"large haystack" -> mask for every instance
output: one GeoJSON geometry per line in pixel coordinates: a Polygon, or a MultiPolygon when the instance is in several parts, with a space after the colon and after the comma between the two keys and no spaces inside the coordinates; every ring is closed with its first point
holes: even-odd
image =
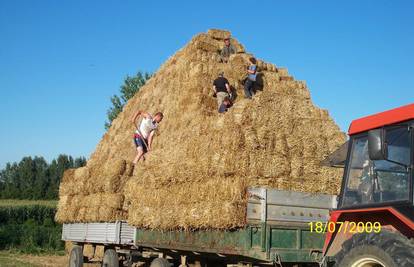
{"type": "Polygon", "coordinates": [[[218,50],[222,47],[223,38],[231,34],[225,31],[211,30],[206,34],[199,34],[167,61],[139,92],[130,100],[101,141],[85,167],[65,173],[60,189],[59,209],[56,218],[60,222],[112,221],[118,219],[127,219],[130,224],[140,227],[164,229],[183,228],[231,228],[243,226],[246,201],[246,187],[251,186],[261,186],[298,191],[337,193],[340,179],[340,171],[319,166],[320,161],[344,142],[345,136],[325,111],[314,106],[305,83],[293,79],[286,70],[260,60],[258,64],[260,71],[259,87],[264,88],[251,100],[244,99],[242,84],[249,56],[241,45],[233,39],[239,53],[231,57],[228,64],[219,63],[218,50]],[[131,115],[138,109],[154,112],[162,111],[165,116],[146,161],[133,169],[131,162],[135,153],[132,138],[134,127],[130,121],[131,115]],[[212,82],[221,69],[236,90],[238,95],[233,108],[223,115],[218,115],[216,100],[211,94],[212,82]]]}

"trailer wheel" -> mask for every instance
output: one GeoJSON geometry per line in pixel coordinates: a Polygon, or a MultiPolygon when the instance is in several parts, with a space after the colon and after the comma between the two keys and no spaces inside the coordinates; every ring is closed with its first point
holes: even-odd
{"type": "Polygon", "coordinates": [[[72,249],[70,255],[69,263],[69,267],[82,267],[83,265],[83,254],[82,247],[77,245],[75,245],[72,249]]]}
{"type": "Polygon", "coordinates": [[[164,258],[158,258],[154,259],[151,263],[150,267],[169,267],[171,266],[168,260],[164,258]]]}
{"type": "Polygon", "coordinates": [[[367,233],[357,234],[343,243],[341,251],[335,255],[335,267],[405,267],[414,266],[414,244],[404,236],[398,233],[394,233],[384,230],[379,233],[367,233]]]}
{"type": "Polygon", "coordinates": [[[102,265],[102,267],[119,267],[119,258],[117,252],[113,249],[106,249],[104,255],[102,265]]]}

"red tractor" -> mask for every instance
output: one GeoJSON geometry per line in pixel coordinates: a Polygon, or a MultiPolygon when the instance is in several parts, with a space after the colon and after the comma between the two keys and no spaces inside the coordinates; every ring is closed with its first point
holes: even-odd
{"type": "Polygon", "coordinates": [[[414,266],[414,214],[413,191],[414,137],[414,104],[412,104],[355,120],[350,124],[348,144],[335,155],[345,155],[342,160],[337,156],[335,166],[346,161],[340,195],[338,201],[338,208],[331,212],[330,220],[324,227],[327,234],[324,247],[324,266],[355,267],[403,267],[414,266]]]}

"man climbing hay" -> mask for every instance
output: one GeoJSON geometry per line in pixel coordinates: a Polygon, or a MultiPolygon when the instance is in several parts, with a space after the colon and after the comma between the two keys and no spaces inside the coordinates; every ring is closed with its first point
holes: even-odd
{"type": "Polygon", "coordinates": [[[145,160],[144,154],[151,150],[152,143],[154,134],[157,128],[159,123],[163,120],[163,113],[158,112],[153,116],[147,112],[141,111],[137,111],[132,118],[132,122],[136,128],[134,135],[134,142],[137,150],[137,154],[133,162],[135,166],[142,157],[145,160]],[[136,122],[137,118],[141,115],[143,117],[139,126],[136,122]]]}
{"type": "Polygon", "coordinates": [[[230,88],[229,82],[224,76],[224,72],[222,71],[219,72],[219,77],[213,81],[213,90],[217,98],[218,106],[219,109],[221,105],[226,97],[229,98],[230,98],[231,90],[231,86],[230,88]]]}

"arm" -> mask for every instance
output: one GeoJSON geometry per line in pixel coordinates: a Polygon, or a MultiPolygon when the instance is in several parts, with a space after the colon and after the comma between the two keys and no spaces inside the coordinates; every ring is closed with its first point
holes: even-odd
{"type": "Polygon", "coordinates": [[[213,90],[216,94],[217,92],[217,90],[215,85],[213,85],[213,90]]]}
{"type": "Polygon", "coordinates": [[[134,125],[136,128],[136,120],[141,113],[141,111],[137,110],[139,111],[135,112],[131,119],[131,121],[134,125]]]}
{"type": "Polygon", "coordinates": [[[250,70],[250,67],[247,71],[249,72],[247,73],[254,74],[256,73],[256,69],[252,70],[250,70]]]}
{"type": "Polygon", "coordinates": [[[148,113],[140,110],[138,110],[134,115],[131,120],[132,124],[133,123],[135,127],[137,127],[136,123],[136,119],[141,115],[145,118],[149,118],[151,116],[148,113]]]}
{"type": "Polygon", "coordinates": [[[221,50],[220,55],[223,57],[227,56],[225,54],[225,48],[224,46],[221,50]]]}
{"type": "Polygon", "coordinates": [[[141,115],[145,118],[147,119],[152,117],[151,116],[149,113],[142,111],[141,110],[141,115]]]}
{"type": "Polygon", "coordinates": [[[225,85],[228,92],[229,93],[231,93],[231,88],[227,82],[225,85]]]}
{"type": "Polygon", "coordinates": [[[151,150],[153,138],[155,131],[153,131],[155,130],[151,131],[149,136],[148,139],[148,151],[151,150]]]}

